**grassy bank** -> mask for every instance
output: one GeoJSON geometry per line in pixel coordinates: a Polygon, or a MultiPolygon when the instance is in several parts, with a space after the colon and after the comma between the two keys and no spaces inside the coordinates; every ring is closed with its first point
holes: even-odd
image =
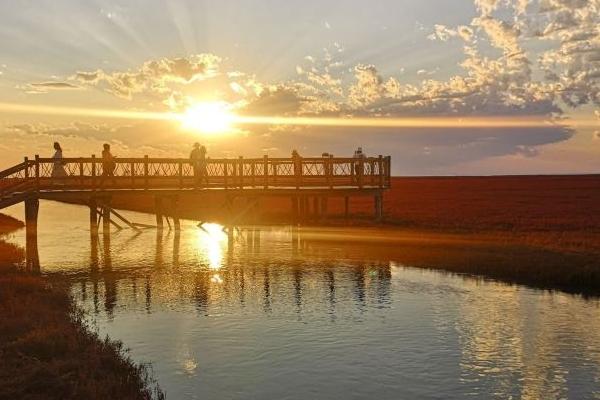
{"type": "MultiPolygon", "coordinates": [[[[18,266],[23,262],[23,249],[0,240],[0,399],[148,399],[165,397],[152,380],[147,366],[134,364],[119,342],[99,338],[97,334],[87,328],[80,311],[76,309],[67,293],[58,288],[52,287],[45,278],[19,273],[18,266]]],[[[6,233],[22,225],[18,221],[0,214],[0,232],[6,233]]]]}
{"type": "Polygon", "coordinates": [[[410,230],[379,228],[357,228],[350,230],[339,228],[315,228],[307,227],[300,230],[301,237],[315,254],[322,254],[341,259],[369,259],[376,261],[383,259],[394,261],[400,265],[422,268],[440,270],[529,286],[542,289],[559,289],[567,292],[597,296],[600,295],[600,259],[597,254],[559,251],[537,248],[500,239],[493,235],[468,235],[452,233],[417,232],[410,230]]]}

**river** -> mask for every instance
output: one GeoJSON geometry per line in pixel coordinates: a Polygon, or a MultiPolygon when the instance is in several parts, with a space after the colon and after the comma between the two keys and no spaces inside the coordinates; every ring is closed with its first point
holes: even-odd
{"type": "MultiPolygon", "coordinates": [[[[147,230],[137,233],[128,228],[90,240],[88,208],[42,201],[39,224],[39,256],[42,272],[57,282],[68,284],[76,303],[87,312],[90,323],[102,334],[123,341],[135,361],[151,363],[157,379],[169,399],[511,399],[600,399],[600,311],[597,299],[409,266],[400,247],[345,241],[343,229],[336,241],[290,227],[242,227],[228,235],[219,224],[206,224],[199,229],[193,221],[184,221],[182,232],[147,230]]],[[[137,222],[153,223],[152,216],[137,213],[123,213],[137,222]]],[[[24,229],[12,235],[8,240],[24,245],[24,229]]],[[[22,219],[22,207],[13,207],[8,213],[22,219]]]]}

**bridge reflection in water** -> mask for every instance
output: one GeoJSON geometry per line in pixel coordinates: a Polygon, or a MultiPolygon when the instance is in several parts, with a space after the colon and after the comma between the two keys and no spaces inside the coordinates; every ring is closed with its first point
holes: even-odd
{"type": "Polygon", "coordinates": [[[87,209],[45,202],[40,238],[41,271],[55,281],[67,282],[76,301],[97,321],[100,332],[125,342],[138,362],[152,361],[159,380],[171,397],[235,398],[241,392],[253,398],[311,398],[313,387],[329,399],[355,392],[360,398],[438,398],[443,391],[445,398],[481,397],[486,398],[597,398],[600,394],[600,323],[599,300],[408,267],[403,265],[464,270],[468,266],[493,266],[500,270],[558,262],[572,267],[577,258],[558,260],[556,255],[499,247],[491,249],[464,242],[440,243],[379,240],[390,232],[373,239],[374,230],[276,227],[239,227],[225,232],[220,225],[205,225],[203,230],[184,220],[181,231],[125,230],[90,237],[87,233],[87,209]],[[432,388],[432,378],[441,385],[432,388]]]}
{"type": "MultiPolygon", "coordinates": [[[[113,264],[113,254],[127,251],[127,247],[137,242],[146,242],[150,232],[135,234],[113,246],[111,242],[111,235],[91,236],[89,271],[80,270],[68,276],[74,291],[85,303],[91,295],[94,313],[105,312],[108,318],[112,318],[116,306],[142,306],[150,313],[154,307],[184,302],[191,304],[202,314],[210,314],[213,307],[219,309],[233,303],[243,307],[249,302],[259,302],[265,313],[272,312],[277,303],[293,304],[297,314],[301,315],[304,308],[323,303],[328,304],[329,314],[334,318],[337,291],[351,292],[357,307],[364,308],[369,301],[382,305],[390,304],[391,263],[377,261],[353,263],[346,266],[331,262],[329,248],[326,243],[308,238],[295,228],[274,232],[267,230],[268,240],[263,244],[264,231],[257,227],[233,228],[229,233],[219,224],[206,224],[196,231],[155,231],[154,254],[143,257],[143,261],[130,264],[122,259],[116,268],[113,264]],[[278,251],[276,261],[269,262],[273,251],[278,251]],[[182,251],[186,260],[181,260],[182,251]]],[[[152,246],[147,246],[147,251],[152,253],[152,246]]]]}

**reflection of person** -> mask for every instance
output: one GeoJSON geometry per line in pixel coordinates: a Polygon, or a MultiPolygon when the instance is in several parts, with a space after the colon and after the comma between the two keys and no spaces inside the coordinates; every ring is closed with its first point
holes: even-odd
{"type": "Polygon", "coordinates": [[[60,144],[55,141],[53,146],[55,150],[55,152],[52,158],[53,160],[53,167],[51,175],[54,178],[66,177],[67,175],[64,166],[62,151],[60,144]]]}
{"type": "Polygon", "coordinates": [[[208,183],[207,175],[206,170],[206,155],[207,151],[205,146],[201,146],[199,143],[195,143],[193,149],[190,154],[190,158],[194,173],[196,184],[208,183]]]}
{"type": "Polygon", "coordinates": [[[105,143],[103,146],[102,157],[102,164],[103,168],[102,175],[105,176],[109,176],[114,177],[114,172],[116,167],[116,163],[113,156],[110,151],[110,145],[105,143]]]}

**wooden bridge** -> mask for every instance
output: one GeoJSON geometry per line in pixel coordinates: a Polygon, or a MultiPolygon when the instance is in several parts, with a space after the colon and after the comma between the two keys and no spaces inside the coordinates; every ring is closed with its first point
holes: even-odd
{"type": "Polygon", "coordinates": [[[175,229],[179,229],[177,203],[182,196],[194,196],[221,190],[228,199],[239,197],[254,199],[270,196],[286,196],[290,198],[293,213],[300,221],[310,207],[309,197],[313,198],[314,209],[326,213],[326,198],[342,195],[345,199],[347,213],[349,196],[373,196],[375,208],[374,213],[377,220],[382,217],[382,193],[390,187],[391,157],[339,158],[334,157],[298,158],[257,158],[209,159],[193,166],[189,159],[177,158],[114,158],[112,165],[94,156],[87,158],[64,158],[60,161],[50,158],[41,158],[36,155],[34,159],[25,158],[22,163],[0,172],[0,209],[19,203],[24,201],[27,236],[36,235],[37,217],[40,199],[45,199],[89,205],[92,232],[96,231],[101,219],[105,230],[115,223],[111,218],[111,214],[135,228],[110,206],[112,199],[119,196],[154,195],[158,229],[163,226],[163,217],[171,216],[175,229]],[[52,172],[62,167],[66,174],[59,176],[52,172]],[[168,207],[162,206],[165,201],[170,202],[168,207]]]}

